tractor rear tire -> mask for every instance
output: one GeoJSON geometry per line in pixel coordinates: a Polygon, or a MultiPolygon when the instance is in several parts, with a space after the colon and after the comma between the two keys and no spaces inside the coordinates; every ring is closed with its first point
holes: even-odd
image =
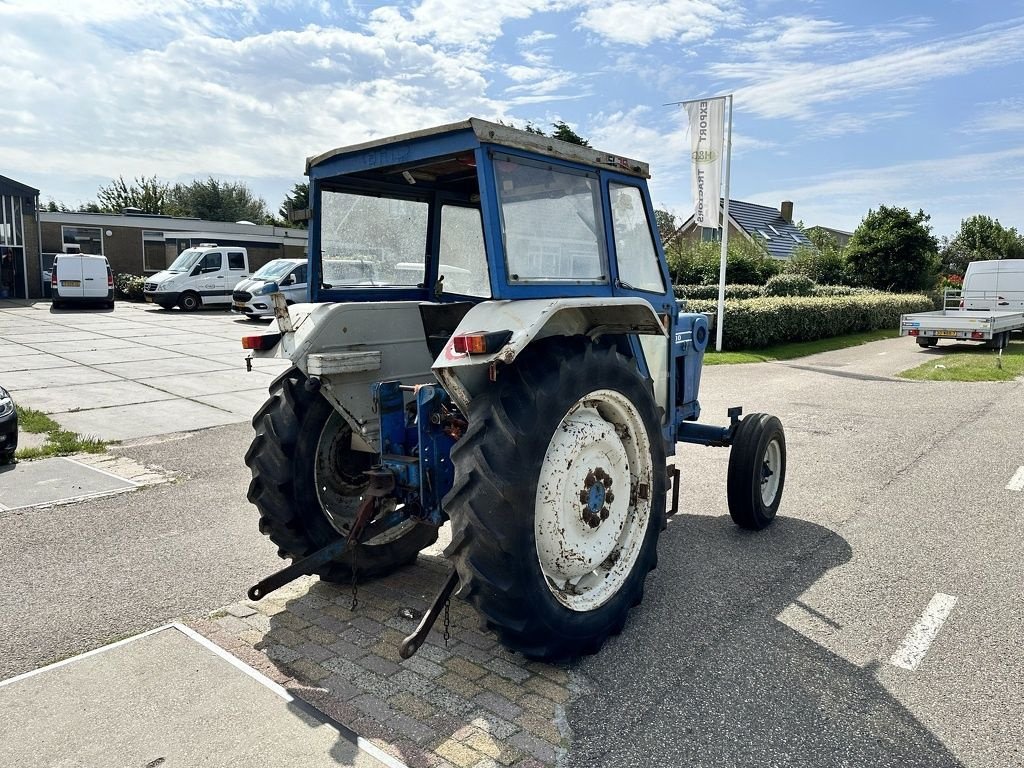
{"type": "MultiPolygon", "coordinates": [[[[300,559],[342,538],[353,519],[366,483],[362,473],[376,462],[376,454],[351,450],[351,428],[322,395],[305,387],[306,377],[294,367],[277,378],[270,386],[270,397],[252,420],[256,435],[244,458],[252,473],[247,497],[260,511],[260,530],[278,546],[281,558],[300,559]]],[[[349,582],[354,572],[358,581],[381,577],[415,560],[419,551],[437,541],[437,528],[410,520],[372,540],[351,548],[342,556],[316,571],[323,581],[349,582]]]]}
{"type": "Polygon", "coordinates": [[[445,552],[453,559],[461,581],[460,595],[475,606],[486,626],[496,632],[504,646],[535,659],[557,659],[596,653],[608,637],[623,630],[629,610],[642,601],[645,578],[657,563],[657,540],[664,523],[667,479],[660,413],[649,385],[633,361],[609,347],[600,347],[580,337],[547,339],[527,347],[512,366],[502,369],[494,387],[470,402],[468,431],[451,451],[456,477],[444,505],[452,523],[452,542],[445,552]]]}
{"type": "Polygon", "coordinates": [[[734,522],[740,527],[755,530],[765,529],[774,519],[781,501],[785,481],[786,461],[786,442],[781,422],[777,417],[755,412],[743,418],[736,430],[730,454],[727,479],[727,492],[729,511],[734,522]]]}

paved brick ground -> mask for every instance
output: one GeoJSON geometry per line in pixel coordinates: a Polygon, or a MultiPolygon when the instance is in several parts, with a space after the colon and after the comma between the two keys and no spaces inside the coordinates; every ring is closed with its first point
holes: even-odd
{"type": "Polygon", "coordinates": [[[417,624],[400,616],[404,607],[422,611],[443,581],[447,566],[443,560],[422,555],[416,565],[387,578],[359,588],[359,607],[351,612],[351,589],[310,578],[300,580],[257,603],[242,601],[190,624],[196,630],[313,705],[414,768],[474,768],[551,766],[569,745],[563,709],[575,689],[565,668],[530,661],[501,647],[493,635],[478,629],[476,611],[460,600],[452,599],[450,610],[450,638],[446,646],[440,619],[418,654],[403,662],[397,653],[400,642],[417,624]]]}

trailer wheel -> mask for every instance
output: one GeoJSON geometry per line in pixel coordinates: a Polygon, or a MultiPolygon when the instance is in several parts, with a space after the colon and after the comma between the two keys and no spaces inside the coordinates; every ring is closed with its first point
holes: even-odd
{"type": "Polygon", "coordinates": [[[179,298],[178,305],[183,311],[190,312],[197,310],[202,305],[202,301],[199,295],[192,291],[185,291],[179,298]]]}
{"type": "MultiPolygon", "coordinates": [[[[247,497],[260,511],[260,530],[279,547],[278,555],[295,560],[306,556],[346,535],[366,485],[362,472],[375,464],[377,455],[351,450],[351,431],[347,423],[319,393],[305,388],[306,377],[293,367],[272,383],[268,400],[252,419],[256,435],[244,458],[252,473],[247,497]]],[[[420,550],[437,540],[437,528],[410,520],[350,550],[317,572],[325,581],[350,581],[354,570],[358,580],[380,577],[414,560],[420,550]]]]}
{"type": "Polygon", "coordinates": [[[768,526],[774,519],[780,504],[785,483],[786,461],[786,442],[782,425],[778,417],[755,412],[742,419],[735,434],[728,465],[727,494],[730,514],[734,522],[742,528],[760,530],[768,526]]]}
{"type": "Polygon", "coordinates": [[[656,542],[664,521],[667,473],[659,413],[649,385],[632,361],[611,348],[597,346],[580,338],[539,341],[523,352],[513,366],[502,369],[494,389],[474,399],[469,408],[469,429],[452,451],[456,479],[444,505],[453,525],[452,542],[446,552],[454,560],[462,585],[460,594],[473,604],[504,645],[531,658],[564,658],[597,652],[608,636],[621,632],[630,609],[641,602],[645,579],[657,562],[656,542]]]}
{"type": "Polygon", "coordinates": [[[918,346],[924,348],[928,348],[936,346],[938,342],[938,337],[918,337],[917,342],[918,346]]]}

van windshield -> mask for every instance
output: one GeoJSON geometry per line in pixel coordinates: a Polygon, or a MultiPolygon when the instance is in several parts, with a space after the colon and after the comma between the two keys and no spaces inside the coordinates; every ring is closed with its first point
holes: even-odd
{"type": "Polygon", "coordinates": [[[166,270],[170,272],[185,272],[190,270],[199,260],[203,254],[200,249],[185,249],[166,270]]]}
{"type": "Polygon", "coordinates": [[[272,280],[277,280],[287,275],[295,266],[293,262],[282,260],[275,260],[268,263],[262,267],[253,275],[253,279],[272,280]]]}

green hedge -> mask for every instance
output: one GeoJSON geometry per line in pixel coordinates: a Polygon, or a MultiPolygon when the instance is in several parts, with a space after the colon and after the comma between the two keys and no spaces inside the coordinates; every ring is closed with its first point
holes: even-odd
{"type": "MultiPolygon", "coordinates": [[[[842,285],[820,285],[814,284],[811,290],[811,296],[849,296],[878,294],[876,290],[868,288],[859,288],[842,285]]],[[[675,296],[689,300],[712,299],[717,300],[718,294],[718,285],[675,285],[675,296]]],[[[726,288],[726,299],[745,299],[756,298],[766,295],[766,286],[747,284],[728,284],[726,288]]],[[[789,275],[782,275],[783,278],[789,278],[789,275]]],[[[771,278],[778,283],[777,278],[771,278]]]]}
{"type": "MultiPolygon", "coordinates": [[[[901,314],[932,310],[932,301],[925,295],[874,293],[865,295],[825,297],[786,297],[727,300],[725,306],[723,348],[727,350],[755,349],[788,342],[807,341],[878,329],[898,328],[901,314]]],[[[686,304],[689,312],[717,312],[716,300],[691,300],[686,304]]]]}
{"type": "MultiPolygon", "coordinates": [[[[701,299],[713,299],[717,301],[719,285],[676,285],[674,289],[677,298],[684,298],[688,300],[701,299]]],[[[725,295],[727,299],[745,299],[758,297],[762,296],[762,286],[750,284],[727,284],[725,288],[725,295]]]]}

